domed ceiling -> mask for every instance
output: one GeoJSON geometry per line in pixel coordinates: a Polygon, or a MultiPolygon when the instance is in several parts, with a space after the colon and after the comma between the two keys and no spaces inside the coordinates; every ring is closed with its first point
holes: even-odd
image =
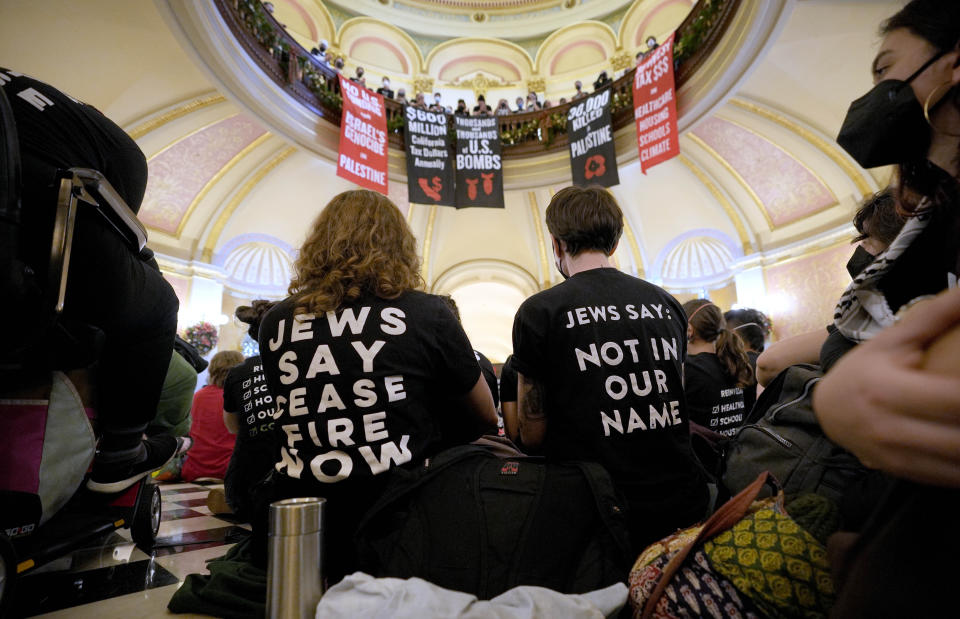
{"type": "MultiPolygon", "coordinates": [[[[735,95],[682,135],[681,156],[642,175],[637,162],[635,137],[628,131],[617,134],[621,184],[611,189],[625,211],[627,228],[613,261],[622,269],[666,286],[680,297],[709,294],[717,303],[751,305],[771,312],[780,337],[818,326],[844,283],[843,264],[849,255],[850,219],[858,200],[887,183],[888,171],[870,173],[860,168],[832,141],[850,101],[869,89],[876,25],[899,6],[899,1],[839,2],[804,0],[787,12],[764,59],[737,70],[735,95]]],[[[52,83],[97,107],[127,130],[148,157],[150,179],[141,213],[166,276],[180,295],[183,319],[224,314],[255,296],[283,297],[292,258],[313,218],[334,194],[353,187],[335,175],[333,161],[271,130],[269,124],[234,100],[172,32],[158,9],[164,2],[91,0],[79,5],[7,0],[4,9],[18,19],[0,21],[0,52],[8,66],[52,83]]],[[[429,289],[454,295],[460,303],[469,335],[496,362],[509,350],[510,317],[521,299],[556,282],[543,215],[552,193],[569,182],[569,175],[544,177],[542,169],[562,170],[568,153],[558,152],[528,164],[509,162],[505,210],[455,210],[407,203],[402,153],[391,153],[391,194],[418,237],[429,289]]],[[[395,63],[411,81],[443,65],[457,80],[470,73],[455,69],[469,48],[444,43],[465,35],[453,25],[430,31],[444,34],[427,40],[412,29],[398,36],[396,12],[423,10],[440,19],[477,10],[504,16],[593,9],[597,34],[567,40],[538,32],[536,48],[505,41],[496,57],[519,71],[518,89],[553,63],[559,86],[576,73],[564,59],[564,46],[596,43],[605,57],[588,66],[612,69],[612,57],[639,43],[633,37],[653,9],[689,11],[688,0],[585,1],[566,8],[555,2],[419,1],[382,3],[378,0],[322,4],[315,0],[275,0],[279,20],[314,41],[326,38],[341,51],[395,63]],[[382,52],[383,40],[394,42],[400,56],[382,52]]],[[[225,346],[240,342],[240,331],[227,323],[221,336],[225,346]]]]}

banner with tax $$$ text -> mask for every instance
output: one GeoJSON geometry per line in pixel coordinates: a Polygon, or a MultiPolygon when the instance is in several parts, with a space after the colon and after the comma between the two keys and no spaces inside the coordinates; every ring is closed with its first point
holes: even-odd
{"type": "Polygon", "coordinates": [[[635,71],[633,89],[634,111],[641,168],[644,174],[652,167],[680,154],[673,60],[674,33],[662,44],[650,53],[635,71]]]}
{"type": "Polygon", "coordinates": [[[362,187],[388,195],[388,150],[385,106],[381,96],[346,79],[340,75],[340,88],[343,102],[340,129],[337,175],[362,187]]]}
{"type": "Polygon", "coordinates": [[[571,106],[567,114],[567,127],[573,184],[580,187],[595,185],[609,187],[619,184],[615,146],[612,131],[610,104],[613,89],[607,87],[571,106]]]}

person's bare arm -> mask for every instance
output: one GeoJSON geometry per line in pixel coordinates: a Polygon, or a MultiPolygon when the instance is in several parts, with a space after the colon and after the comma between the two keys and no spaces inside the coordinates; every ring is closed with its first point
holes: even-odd
{"type": "Polygon", "coordinates": [[[468,419],[467,428],[475,437],[483,434],[496,433],[498,418],[491,393],[486,381],[481,373],[477,381],[471,389],[458,399],[458,406],[467,412],[468,419]]]}
{"type": "Polygon", "coordinates": [[[837,362],[815,388],[813,398],[814,412],[827,436],[852,452],[867,466],[922,483],[960,488],[960,354],[960,289],[954,289],[911,308],[899,323],[883,331],[871,340],[860,344],[837,362]]]}
{"type": "Polygon", "coordinates": [[[231,413],[225,410],[224,409],[222,415],[224,424],[230,434],[236,434],[239,430],[239,422],[236,414],[231,413]]]}
{"type": "Polygon", "coordinates": [[[820,330],[806,333],[785,339],[769,346],[758,356],[756,372],[758,383],[764,387],[781,372],[789,366],[803,363],[818,364],[820,357],[820,351],[828,335],[826,328],[820,330]]]}
{"type": "Polygon", "coordinates": [[[519,436],[518,403],[515,401],[503,401],[501,406],[504,422],[505,431],[507,435],[511,440],[516,441],[519,436]]]}
{"type": "Polygon", "coordinates": [[[543,385],[538,381],[527,378],[518,372],[518,400],[517,404],[519,432],[522,441],[525,446],[536,448],[542,445],[546,433],[547,421],[544,410],[543,385]]]}

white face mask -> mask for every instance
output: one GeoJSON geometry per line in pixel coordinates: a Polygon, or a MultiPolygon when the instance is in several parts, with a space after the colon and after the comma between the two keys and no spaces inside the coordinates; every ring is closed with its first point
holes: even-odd
{"type": "Polygon", "coordinates": [[[435,96],[435,102],[439,104],[441,101],[441,97],[437,96],[436,98],[435,96]]]}

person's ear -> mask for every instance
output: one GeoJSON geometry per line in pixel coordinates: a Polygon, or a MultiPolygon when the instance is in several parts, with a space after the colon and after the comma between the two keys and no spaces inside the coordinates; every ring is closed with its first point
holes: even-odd
{"type": "Polygon", "coordinates": [[[687,329],[687,339],[688,341],[692,341],[694,336],[694,331],[691,325],[688,324],[687,329]]]}
{"type": "Polygon", "coordinates": [[[561,242],[555,237],[551,235],[551,239],[554,253],[558,258],[563,258],[563,248],[561,242]]]}

